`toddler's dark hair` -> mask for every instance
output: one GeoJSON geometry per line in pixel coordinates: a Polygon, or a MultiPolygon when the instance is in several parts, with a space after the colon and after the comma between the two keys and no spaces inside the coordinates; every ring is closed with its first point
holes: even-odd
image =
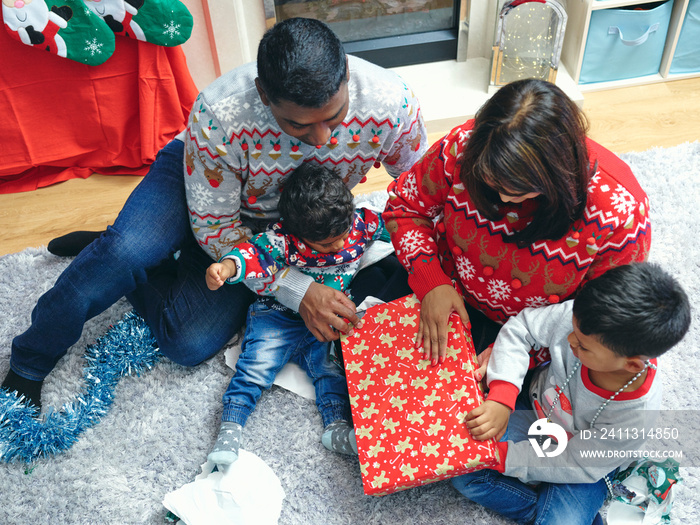
{"type": "Polygon", "coordinates": [[[579,328],[583,334],[596,336],[604,346],[619,355],[626,357],[640,356],[657,357],[676,345],[685,335],[690,325],[691,315],[688,297],[678,282],[658,265],[650,263],[635,263],[614,268],[585,284],[574,299],[573,313],[579,328]]]}
{"type": "Polygon", "coordinates": [[[290,233],[301,239],[316,242],[341,235],[349,230],[352,224],[355,209],[352,192],[336,173],[320,165],[313,163],[302,163],[284,182],[281,197],[278,205],[284,228],[290,233]]]}

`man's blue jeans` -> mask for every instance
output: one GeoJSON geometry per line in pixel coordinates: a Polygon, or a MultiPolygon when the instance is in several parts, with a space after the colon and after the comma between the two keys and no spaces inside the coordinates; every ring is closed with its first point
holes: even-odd
{"type": "MultiPolygon", "coordinates": [[[[597,514],[607,498],[607,488],[604,478],[595,483],[566,484],[542,482],[536,485],[531,485],[493,470],[484,469],[453,478],[452,483],[457,490],[469,499],[521,524],[552,525],[589,525],[603,522],[597,514]]],[[[527,432],[530,425],[536,418],[527,398],[521,394],[516,403],[516,410],[511,415],[506,434],[502,439],[517,442],[528,438],[527,432]]],[[[523,392],[527,392],[527,388],[523,387],[523,392]]]]}
{"type": "Polygon", "coordinates": [[[81,251],[53,285],[39,300],[32,313],[30,329],[13,339],[11,367],[18,375],[35,380],[43,380],[57,362],[80,337],[85,322],[105,310],[125,295],[152,330],[163,354],[175,362],[190,366],[200,363],[218,352],[239,330],[243,324],[248,307],[256,296],[242,284],[224,287],[215,291],[208,290],[205,281],[205,270],[213,261],[197,244],[191,231],[185,195],[183,166],[184,143],[175,139],[160,151],[148,174],[132,193],[115,221],[100,238],[81,251]],[[173,255],[179,250],[180,254],[176,261],[173,255]]]}
{"type": "Polygon", "coordinates": [[[262,391],[271,387],[277,374],[287,362],[294,362],[307,372],[314,385],[316,396],[316,403],[322,418],[324,427],[333,422],[342,419],[350,421],[350,410],[347,383],[340,367],[329,359],[331,343],[321,343],[311,334],[300,317],[289,310],[283,311],[270,307],[263,301],[256,301],[250,306],[241,353],[236,364],[236,371],[223,398],[224,409],[221,420],[235,422],[243,426],[254,409],[262,391]]]}

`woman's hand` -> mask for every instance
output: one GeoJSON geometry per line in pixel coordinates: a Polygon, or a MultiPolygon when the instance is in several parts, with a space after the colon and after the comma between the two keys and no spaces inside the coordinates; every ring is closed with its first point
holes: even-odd
{"type": "Polygon", "coordinates": [[[431,361],[433,366],[444,361],[447,346],[449,317],[452,312],[456,312],[466,327],[470,321],[462,299],[455,289],[449,285],[439,285],[426,294],[421,303],[420,321],[415,343],[415,348],[422,348],[423,358],[431,361]]]}

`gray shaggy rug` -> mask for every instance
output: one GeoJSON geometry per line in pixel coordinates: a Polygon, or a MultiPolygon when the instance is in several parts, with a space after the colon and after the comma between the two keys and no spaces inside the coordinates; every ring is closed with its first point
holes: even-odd
{"type": "MultiPolygon", "coordinates": [[[[164,495],[195,479],[218,431],[222,395],[231,377],[222,353],[196,368],[183,368],[163,359],[151,370],[138,377],[124,377],[116,387],[114,404],[104,418],[81,436],[77,443],[65,453],[28,465],[0,462],[0,525],[73,524],[163,524],[167,512],[162,503],[164,495]]],[[[508,522],[461,497],[446,481],[384,497],[364,496],[357,460],[327,452],[320,443],[321,421],[313,402],[276,386],[263,395],[245,430],[243,447],[259,456],[275,471],[286,494],[279,523],[284,525],[335,524],[500,524],[508,522]]],[[[624,155],[650,197],[653,226],[652,261],[662,264],[683,283],[695,306],[700,298],[700,218],[700,142],[624,155]]],[[[49,288],[70,261],[50,255],[43,247],[0,257],[0,305],[4,313],[0,322],[0,378],[8,371],[11,340],[28,326],[32,309],[40,295],[49,288]]],[[[700,367],[700,323],[695,309],[692,330],[677,348],[662,358],[666,409],[696,411],[700,402],[698,371],[700,367]]],[[[43,391],[44,405],[58,407],[75,398],[82,387],[83,352],[130,309],[124,300],[86,324],[82,337],[47,379],[43,391]]],[[[700,512],[699,458],[687,453],[681,462],[684,481],[677,494],[672,515],[673,524],[695,523],[700,512]]],[[[700,419],[694,411],[693,426],[680,430],[697,436],[700,419]]]]}

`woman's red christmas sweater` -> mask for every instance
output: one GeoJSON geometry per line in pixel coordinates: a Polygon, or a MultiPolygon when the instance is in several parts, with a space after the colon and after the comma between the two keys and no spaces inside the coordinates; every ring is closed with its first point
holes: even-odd
{"type": "Polygon", "coordinates": [[[455,286],[467,302],[495,321],[502,323],[526,307],[536,307],[562,301],[573,296],[582,284],[613,267],[647,259],[651,238],[648,198],[627,165],[615,155],[589,138],[587,142],[591,167],[597,162],[597,170],[590,180],[587,206],[583,217],[572,224],[567,234],[560,239],[539,241],[522,248],[503,239],[526,226],[537,202],[533,198],[521,204],[502,204],[503,219],[489,221],[478,212],[459,177],[459,158],[473,126],[471,120],[454,129],[440,141],[410,170],[404,173],[389,186],[389,200],[383,216],[389,230],[399,259],[409,272],[409,283],[420,300],[437,285],[448,284],[455,286]]]}

